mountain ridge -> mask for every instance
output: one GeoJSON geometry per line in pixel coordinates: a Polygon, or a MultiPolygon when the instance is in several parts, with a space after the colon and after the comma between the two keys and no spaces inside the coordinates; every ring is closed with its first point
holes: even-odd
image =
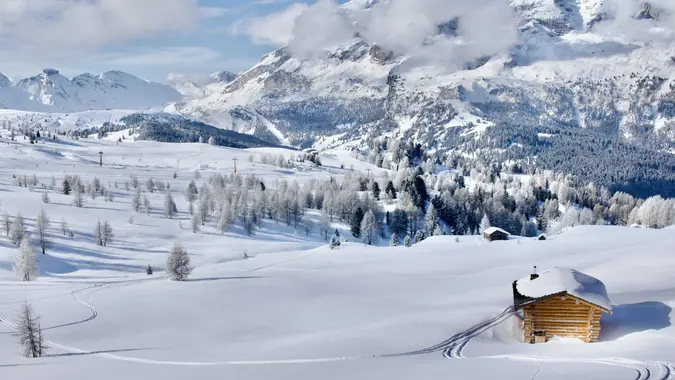
{"type": "Polygon", "coordinates": [[[182,97],[176,90],[167,85],[146,81],[132,75],[119,71],[107,71],[97,76],[87,73],[81,74],[69,79],[55,69],[45,68],[43,72],[35,76],[22,79],[13,84],[5,76],[0,76],[0,108],[39,112],[78,112],[87,110],[124,109],[140,110],[163,106],[173,101],[179,101],[182,97]]]}

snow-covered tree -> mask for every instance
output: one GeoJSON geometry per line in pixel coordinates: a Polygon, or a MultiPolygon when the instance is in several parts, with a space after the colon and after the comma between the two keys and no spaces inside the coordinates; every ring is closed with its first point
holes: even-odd
{"type": "Polygon", "coordinates": [[[39,273],[38,262],[34,251],[26,235],[21,241],[18,254],[15,258],[14,263],[14,272],[24,281],[32,281],[37,279],[39,273]]]}
{"type": "Polygon", "coordinates": [[[106,202],[113,202],[115,197],[114,193],[110,190],[106,188],[104,188],[103,192],[104,198],[106,202]]]}
{"type": "Polygon", "coordinates": [[[64,218],[62,218],[60,225],[61,230],[64,236],[65,236],[68,234],[69,228],[68,224],[64,218]]]}
{"type": "Polygon", "coordinates": [[[190,261],[190,257],[187,251],[180,242],[176,242],[170,252],[166,265],[166,270],[173,281],[186,281],[193,269],[190,261]]]}
{"type": "Polygon", "coordinates": [[[431,236],[436,228],[438,224],[438,213],[434,204],[430,202],[427,211],[425,218],[425,229],[428,235],[431,236]]]}
{"type": "Polygon", "coordinates": [[[95,226],[93,234],[93,238],[94,240],[98,246],[103,246],[103,228],[102,224],[100,220],[98,220],[96,225],[95,226]]]}
{"type": "Polygon", "coordinates": [[[48,236],[48,230],[50,226],[50,220],[48,216],[43,209],[39,214],[36,219],[35,230],[35,234],[42,252],[42,254],[46,254],[46,250],[50,243],[48,236]]]}
{"type": "Polygon", "coordinates": [[[185,192],[185,199],[190,203],[194,202],[197,198],[198,194],[198,190],[196,184],[194,180],[191,180],[185,192]]]}
{"type": "Polygon", "coordinates": [[[12,223],[10,230],[10,239],[14,245],[19,245],[24,237],[26,236],[26,232],[25,223],[23,216],[18,212],[12,223]]]}
{"type": "Polygon", "coordinates": [[[394,232],[391,237],[391,239],[389,245],[392,247],[398,246],[399,244],[398,237],[396,233],[394,232]]]}
{"type": "Polygon", "coordinates": [[[46,204],[50,203],[50,199],[48,193],[46,192],[44,192],[41,197],[41,201],[46,204]]]}
{"type": "Polygon", "coordinates": [[[153,193],[155,188],[155,183],[153,179],[151,177],[146,180],[146,188],[148,192],[153,193]]]}
{"type": "Polygon", "coordinates": [[[332,230],[332,224],[328,215],[326,212],[322,212],[320,222],[320,231],[325,241],[329,241],[329,235],[332,230]]]}
{"type": "Polygon", "coordinates": [[[420,230],[418,230],[415,234],[413,239],[412,244],[416,244],[426,239],[426,237],[424,231],[420,230]]]}
{"type": "Polygon", "coordinates": [[[314,223],[312,219],[308,216],[307,215],[302,218],[302,224],[305,230],[306,235],[309,236],[311,233],[314,227],[314,223]]]}
{"type": "Polygon", "coordinates": [[[167,192],[165,196],[164,207],[164,216],[170,219],[174,219],[172,218],[177,215],[178,211],[176,205],[176,204],[172,196],[171,192],[167,192]]]}
{"type": "Polygon", "coordinates": [[[199,213],[194,213],[191,219],[191,223],[192,231],[194,233],[200,232],[202,224],[201,219],[201,215],[200,217],[199,213]]]}
{"type": "Polygon", "coordinates": [[[147,195],[144,194],[143,199],[143,207],[146,212],[147,215],[149,216],[151,213],[151,204],[147,196],[147,195]]]}
{"type": "Polygon", "coordinates": [[[5,210],[2,215],[1,225],[5,235],[9,236],[10,234],[12,223],[9,215],[7,211],[5,210]]]}
{"type": "Polygon", "coordinates": [[[491,224],[489,219],[487,215],[485,214],[484,214],[481,220],[480,225],[480,233],[482,234],[488,229],[491,227],[491,224]]]}
{"type": "Polygon", "coordinates": [[[378,245],[380,238],[379,230],[380,232],[378,221],[375,215],[371,209],[364,216],[361,225],[361,235],[365,244],[370,245],[378,245]]]}
{"type": "Polygon", "coordinates": [[[131,206],[132,210],[139,213],[142,207],[142,200],[140,191],[140,187],[136,187],[132,196],[131,202],[131,206]]]}
{"type": "Polygon", "coordinates": [[[111,242],[114,237],[113,229],[111,225],[108,221],[105,221],[102,226],[101,229],[102,246],[107,246],[107,244],[111,242]]]}
{"type": "Polygon", "coordinates": [[[404,246],[409,247],[413,246],[412,245],[412,240],[410,236],[411,235],[406,235],[404,239],[404,246]]]}
{"type": "Polygon", "coordinates": [[[23,352],[24,356],[28,358],[35,358],[42,357],[46,350],[46,345],[44,341],[40,324],[39,317],[36,316],[31,306],[25,301],[21,309],[21,314],[17,323],[17,327],[19,339],[23,352]]]}
{"type": "Polygon", "coordinates": [[[82,193],[81,189],[79,185],[75,184],[73,187],[72,193],[73,199],[73,206],[80,208],[84,207],[84,197],[82,193]]]}
{"type": "Polygon", "coordinates": [[[216,142],[214,137],[212,135],[208,140],[208,144],[214,146],[212,145],[216,145],[216,142]]]}

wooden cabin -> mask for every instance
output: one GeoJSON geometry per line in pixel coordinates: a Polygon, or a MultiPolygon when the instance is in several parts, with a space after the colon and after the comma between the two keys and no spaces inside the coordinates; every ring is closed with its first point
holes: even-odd
{"type": "Polygon", "coordinates": [[[544,343],[554,337],[569,338],[576,338],[587,343],[598,341],[601,328],[600,320],[603,313],[611,313],[611,303],[604,285],[600,280],[572,269],[564,268],[553,268],[537,274],[535,266],[535,273],[525,278],[513,282],[514,308],[522,312],[523,322],[524,343],[544,343]]]}
{"type": "Polygon", "coordinates": [[[543,234],[541,234],[537,239],[537,240],[542,241],[546,241],[547,239],[545,235],[543,234]]]}
{"type": "Polygon", "coordinates": [[[502,241],[507,240],[510,235],[508,232],[502,229],[495,227],[491,227],[486,229],[483,233],[484,238],[490,242],[495,241],[502,241]]]}

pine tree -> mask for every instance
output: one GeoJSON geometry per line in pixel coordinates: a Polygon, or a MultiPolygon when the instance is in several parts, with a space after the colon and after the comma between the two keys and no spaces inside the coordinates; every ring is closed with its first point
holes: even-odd
{"type": "Polygon", "coordinates": [[[46,192],[44,192],[41,197],[41,201],[46,204],[50,203],[50,199],[48,193],[46,192]]]}
{"type": "Polygon", "coordinates": [[[399,245],[398,237],[396,233],[393,233],[391,237],[390,243],[388,244],[392,247],[395,247],[399,245]]]}
{"type": "Polygon", "coordinates": [[[405,236],[404,241],[404,246],[409,247],[413,246],[412,245],[412,243],[410,235],[409,234],[405,236]]]}
{"type": "Polygon", "coordinates": [[[178,211],[174,200],[172,196],[171,192],[167,192],[165,196],[164,209],[164,216],[172,220],[174,216],[176,216],[178,211]]]}
{"type": "Polygon", "coordinates": [[[19,213],[17,213],[11,226],[9,235],[11,240],[14,245],[19,245],[24,237],[26,236],[25,222],[23,216],[19,213]]]}
{"type": "Polygon", "coordinates": [[[46,254],[46,250],[50,243],[47,232],[50,226],[50,220],[45,211],[43,209],[36,218],[35,233],[37,236],[38,242],[42,252],[42,254],[46,254]]]}
{"type": "Polygon", "coordinates": [[[62,193],[65,195],[70,195],[71,191],[71,187],[68,178],[64,178],[62,185],[62,193]]]}
{"type": "Polygon", "coordinates": [[[374,199],[379,200],[381,191],[379,185],[377,181],[373,181],[372,186],[372,194],[374,199]]]}
{"type": "Polygon", "coordinates": [[[363,242],[368,245],[378,245],[380,237],[379,232],[379,227],[377,219],[372,210],[369,210],[365,215],[362,221],[360,231],[363,238],[363,242]]]}
{"type": "Polygon", "coordinates": [[[186,281],[193,269],[190,264],[190,257],[187,251],[180,242],[176,242],[170,252],[166,265],[166,270],[173,281],[186,281]]]}
{"type": "Polygon", "coordinates": [[[352,235],[356,238],[360,238],[361,236],[361,224],[363,220],[364,216],[364,213],[361,207],[357,207],[352,214],[351,218],[351,222],[350,224],[352,235]]]}
{"type": "Polygon", "coordinates": [[[14,266],[15,273],[24,281],[28,282],[37,279],[39,272],[38,263],[33,249],[30,244],[28,237],[24,237],[21,241],[19,250],[19,254],[15,257],[14,266]]]}
{"type": "Polygon", "coordinates": [[[39,319],[35,314],[31,306],[25,301],[21,310],[21,314],[18,323],[17,322],[19,340],[24,352],[24,356],[28,358],[37,358],[42,356],[46,351],[46,345],[44,341],[39,319]]]}
{"type": "Polygon", "coordinates": [[[153,267],[152,269],[151,265],[147,265],[149,266],[146,269],[146,274],[148,275],[152,275],[153,273],[153,267]]]}
{"type": "Polygon", "coordinates": [[[194,180],[191,180],[186,190],[185,195],[186,200],[190,203],[194,202],[197,198],[198,194],[198,190],[196,184],[194,180]]]}

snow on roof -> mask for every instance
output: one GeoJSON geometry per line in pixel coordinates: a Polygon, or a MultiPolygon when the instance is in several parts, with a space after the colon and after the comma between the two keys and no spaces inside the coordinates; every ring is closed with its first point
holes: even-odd
{"type": "Polygon", "coordinates": [[[521,279],[516,282],[517,291],[522,295],[530,298],[537,299],[562,292],[566,292],[571,295],[585,301],[603,308],[607,310],[611,310],[611,301],[607,293],[606,287],[600,280],[570,268],[565,268],[556,267],[538,273],[539,277],[533,280],[529,276],[521,279]]]}
{"type": "Polygon", "coordinates": [[[507,235],[511,235],[508,232],[500,228],[494,227],[490,227],[486,229],[485,229],[484,233],[487,233],[488,235],[492,234],[496,232],[501,232],[507,235]]]}

